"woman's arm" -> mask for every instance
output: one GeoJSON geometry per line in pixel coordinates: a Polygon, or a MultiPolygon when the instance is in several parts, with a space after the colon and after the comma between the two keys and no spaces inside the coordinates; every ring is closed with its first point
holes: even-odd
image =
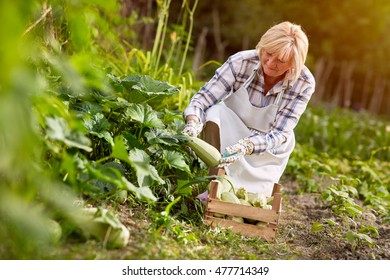
{"type": "Polygon", "coordinates": [[[283,107],[278,111],[275,123],[273,124],[269,133],[263,134],[254,134],[248,138],[254,145],[254,154],[260,154],[270,150],[279,148],[287,139],[291,135],[299,120],[306,108],[311,97],[314,92],[315,84],[314,79],[299,85],[304,81],[299,81],[291,90],[284,99],[287,100],[282,103],[283,107]],[[299,93],[295,92],[298,90],[302,91],[299,93]],[[291,97],[295,95],[295,98],[291,97]]]}
{"type": "Polygon", "coordinates": [[[255,51],[246,51],[242,52],[239,52],[229,57],[227,61],[220,67],[216,71],[214,75],[192,98],[187,108],[185,109],[184,114],[185,119],[191,115],[198,117],[201,122],[205,122],[205,112],[208,108],[217,103],[230,93],[233,88],[240,85],[246,80],[247,76],[245,72],[248,66],[250,70],[257,64],[258,60],[256,60],[257,56],[255,51]]]}

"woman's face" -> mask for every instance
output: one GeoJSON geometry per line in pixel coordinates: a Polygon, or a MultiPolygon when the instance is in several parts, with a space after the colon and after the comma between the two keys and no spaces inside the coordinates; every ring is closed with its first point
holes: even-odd
{"type": "Polygon", "coordinates": [[[278,77],[284,75],[286,71],[290,69],[292,66],[292,58],[287,61],[280,60],[277,53],[273,53],[266,51],[268,50],[263,50],[260,58],[263,70],[263,71],[267,76],[274,77],[278,77]]]}

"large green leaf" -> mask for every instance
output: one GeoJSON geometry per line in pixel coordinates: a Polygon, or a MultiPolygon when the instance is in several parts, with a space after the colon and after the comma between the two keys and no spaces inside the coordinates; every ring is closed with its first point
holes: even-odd
{"type": "Polygon", "coordinates": [[[145,137],[146,137],[149,144],[152,145],[157,144],[161,144],[170,145],[175,144],[179,142],[177,138],[173,135],[165,130],[159,129],[152,129],[152,130],[145,133],[145,137]]]}
{"type": "Polygon", "coordinates": [[[126,142],[127,146],[129,147],[143,149],[143,145],[137,137],[137,136],[133,134],[128,132],[129,131],[123,131],[122,134],[123,137],[126,142]]]}
{"type": "Polygon", "coordinates": [[[56,117],[47,117],[46,122],[47,126],[46,131],[47,136],[51,139],[63,142],[66,146],[82,149],[88,152],[92,152],[92,148],[90,146],[90,139],[84,135],[78,130],[71,130],[68,124],[65,119],[56,117]]]}
{"type": "Polygon", "coordinates": [[[112,83],[113,86],[117,89],[123,88],[129,91],[131,90],[133,86],[137,84],[140,80],[140,77],[142,77],[138,75],[134,75],[128,76],[122,79],[111,74],[108,74],[107,76],[112,83]]]}
{"type": "Polygon", "coordinates": [[[135,84],[132,88],[137,90],[140,92],[145,93],[149,96],[158,95],[171,95],[179,91],[179,88],[173,86],[165,82],[159,81],[157,81],[153,79],[149,76],[142,76],[139,81],[139,83],[135,84]]]}
{"type": "Polygon", "coordinates": [[[155,201],[157,200],[148,186],[137,187],[126,179],[124,175],[124,171],[123,166],[117,163],[111,162],[97,168],[96,168],[89,163],[86,163],[86,168],[88,169],[90,178],[95,185],[102,191],[109,191],[115,188],[128,190],[133,193],[138,199],[146,201],[155,201]]]}
{"type": "Polygon", "coordinates": [[[135,169],[137,176],[138,183],[140,187],[145,187],[143,186],[149,187],[155,180],[160,184],[164,184],[164,180],[160,178],[157,171],[154,166],[149,164],[150,160],[149,156],[146,152],[136,148],[133,148],[129,153],[131,164],[134,169],[135,169]]]}
{"type": "Polygon", "coordinates": [[[104,193],[105,192],[114,190],[116,187],[121,188],[123,188],[121,182],[117,179],[122,177],[123,176],[125,172],[125,168],[119,163],[112,161],[114,162],[108,162],[99,167],[99,172],[107,178],[113,178],[109,180],[95,179],[94,178],[93,183],[100,193],[104,193]]]}
{"type": "Polygon", "coordinates": [[[102,105],[94,102],[86,101],[82,101],[76,100],[78,101],[69,102],[69,109],[70,109],[78,114],[88,114],[91,112],[99,112],[103,110],[102,105]]]}
{"type": "Polygon", "coordinates": [[[86,127],[90,133],[104,139],[112,145],[114,144],[113,139],[110,132],[109,131],[111,125],[102,113],[90,113],[92,114],[88,114],[83,117],[84,123],[86,127]]]}
{"type": "Polygon", "coordinates": [[[135,121],[141,124],[142,127],[161,128],[165,126],[159,117],[157,112],[152,109],[149,105],[145,104],[146,105],[140,104],[136,104],[132,103],[134,104],[130,104],[126,111],[126,116],[131,118],[131,120],[135,121]]]}
{"type": "Polygon", "coordinates": [[[96,112],[95,113],[91,113],[83,117],[84,123],[87,129],[91,132],[96,132],[96,133],[100,132],[104,130],[108,130],[110,128],[110,124],[107,120],[102,113],[96,112]]]}
{"type": "Polygon", "coordinates": [[[133,86],[134,86],[140,82],[141,76],[137,75],[132,75],[124,78],[119,81],[123,87],[124,87],[128,90],[131,90],[133,86]]]}
{"type": "Polygon", "coordinates": [[[152,101],[156,105],[161,105],[162,99],[173,94],[178,92],[179,88],[171,85],[166,82],[155,80],[149,76],[145,75],[143,76],[135,74],[121,79],[112,75],[108,75],[115,89],[123,92],[124,96],[129,102],[134,103],[144,103],[152,101]]]}
{"type": "Polygon", "coordinates": [[[124,177],[122,177],[122,181],[123,181],[127,189],[128,190],[134,193],[137,198],[144,201],[156,201],[157,199],[152,192],[149,187],[137,187],[135,186],[124,177]]]}
{"type": "Polygon", "coordinates": [[[157,199],[154,195],[149,187],[139,187],[135,193],[137,198],[144,201],[146,200],[146,201],[150,200],[152,201],[156,201],[157,199]]]}
{"type": "Polygon", "coordinates": [[[175,168],[186,172],[189,173],[191,173],[189,166],[185,162],[183,154],[180,153],[176,151],[164,150],[163,149],[163,153],[166,164],[171,168],[175,168]]]}
{"type": "Polygon", "coordinates": [[[117,136],[114,141],[113,152],[112,150],[111,157],[112,157],[125,161],[133,167],[136,173],[138,184],[141,188],[136,188],[129,182],[127,182],[127,189],[131,191],[135,192],[138,198],[147,198],[155,201],[154,195],[149,191],[141,187],[149,187],[153,181],[157,181],[158,183],[163,184],[164,182],[159,176],[156,169],[151,165],[149,163],[150,159],[146,152],[136,148],[133,148],[129,153],[127,150],[125,145],[123,136],[117,136]]]}
{"type": "Polygon", "coordinates": [[[129,158],[129,154],[126,148],[126,147],[123,136],[116,136],[114,140],[114,144],[112,148],[112,150],[111,157],[116,158],[125,162],[131,165],[131,162],[129,158]]]}

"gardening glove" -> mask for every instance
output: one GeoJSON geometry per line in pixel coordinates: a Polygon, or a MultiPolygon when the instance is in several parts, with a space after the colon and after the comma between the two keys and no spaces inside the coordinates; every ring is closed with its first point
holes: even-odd
{"type": "Polygon", "coordinates": [[[240,140],[239,139],[238,143],[228,147],[226,147],[219,164],[219,167],[224,167],[229,165],[241,158],[243,156],[252,154],[254,149],[254,144],[248,139],[250,138],[244,138],[240,140]]]}
{"type": "Polygon", "coordinates": [[[182,133],[191,136],[196,137],[199,135],[203,128],[203,126],[202,122],[194,120],[189,120],[185,125],[184,129],[183,129],[182,133]]]}

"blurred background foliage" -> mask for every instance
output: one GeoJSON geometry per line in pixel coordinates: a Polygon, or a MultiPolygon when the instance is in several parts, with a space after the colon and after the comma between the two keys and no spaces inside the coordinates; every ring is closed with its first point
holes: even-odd
{"type": "MultiPolygon", "coordinates": [[[[227,57],[237,51],[255,46],[262,33],[272,25],[284,20],[290,20],[302,25],[309,35],[311,46],[307,64],[316,76],[318,88],[310,106],[326,102],[325,110],[309,110],[297,128],[300,142],[307,143],[330,157],[366,161],[367,169],[373,162],[379,166],[370,172],[376,180],[370,186],[387,189],[383,196],[388,200],[388,180],[383,175],[388,167],[380,161],[389,161],[389,127],[387,119],[377,121],[372,114],[389,116],[389,56],[390,37],[385,35],[390,26],[390,2],[383,0],[317,1],[299,0],[295,1],[223,0],[208,1],[196,0],[18,0],[10,1],[0,0],[0,80],[0,241],[0,258],[25,259],[47,257],[46,249],[53,245],[53,233],[48,225],[50,219],[61,223],[64,240],[76,231],[79,213],[74,211],[74,203],[86,199],[94,203],[104,203],[114,197],[118,189],[129,191],[128,205],[140,203],[145,199],[158,199],[162,208],[180,200],[178,196],[192,197],[189,181],[204,174],[205,168],[183,149],[174,134],[184,125],[180,115],[191,97],[227,57]],[[368,111],[357,115],[342,110],[331,113],[329,109],[335,107],[368,111]],[[114,172],[103,164],[113,159],[122,172],[114,172]],[[148,186],[141,185],[147,180],[148,186]]],[[[297,158],[289,168],[306,180],[313,173],[311,163],[304,165],[299,156],[307,158],[308,149],[297,147],[297,158]]],[[[186,219],[191,217],[185,205],[181,204],[182,212],[186,219]]],[[[383,208],[388,212],[386,199],[383,208]]],[[[371,190],[364,193],[372,197],[371,190]]]]}
{"type": "MultiPolygon", "coordinates": [[[[227,0],[217,0],[213,1],[200,1],[195,16],[195,24],[193,39],[194,52],[201,52],[200,61],[193,61],[195,66],[210,60],[224,61],[231,54],[242,49],[254,48],[263,33],[271,26],[284,20],[288,20],[301,25],[308,35],[310,43],[309,54],[307,64],[317,78],[317,92],[314,96],[314,101],[325,101],[335,106],[351,108],[357,110],[365,109],[375,113],[390,115],[390,93],[390,65],[385,62],[390,60],[390,38],[387,33],[390,28],[390,2],[385,0],[366,1],[362,0],[335,0],[321,1],[299,0],[290,1],[280,0],[269,1],[261,0],[245,0],[241,1],[227,0]]],[[[212,74],[214,68],[198,73],[199,77],[207,78],[212,74]]],[[[181,1],[172,1],[173,9],[179,10],[181,1]]],[[[173,12],[171,20],[177,20],[180,12],[173,12]]]]}

